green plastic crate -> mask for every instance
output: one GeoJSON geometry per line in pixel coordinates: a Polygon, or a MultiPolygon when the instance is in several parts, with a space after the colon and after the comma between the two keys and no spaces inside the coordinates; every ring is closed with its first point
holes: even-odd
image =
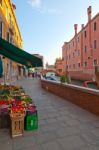
{"type": "Polygon", "coordinates": [[[33,130],[37,130],[38,128],[38,115],[37,114],[33,114],[31,115],[27,115],[25,118],[25,130],[29,131],[33,130]]]}

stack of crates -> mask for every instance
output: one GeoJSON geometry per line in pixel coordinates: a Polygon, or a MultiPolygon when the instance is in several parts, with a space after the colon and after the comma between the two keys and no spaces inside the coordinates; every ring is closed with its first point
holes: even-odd
{"type": "Polygon", "coordinates": [[[25,129],[25,130],[30,131],[39,129],[38,128],[38,118],[37,109],[34,113],[33,111],[32,113],[27,111],[25,119],[25,127],[24,125],[25,129]]]}

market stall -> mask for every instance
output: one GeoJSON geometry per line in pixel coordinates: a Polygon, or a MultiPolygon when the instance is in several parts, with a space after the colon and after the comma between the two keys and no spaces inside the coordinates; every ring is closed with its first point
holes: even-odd
{"type": "Polygon", "coordinates": [[[32,100],[29,96],[25,94],[25,92],[22,87],[10,85],[11,86],[4,85],[0,85],[0,129],[5,128],[9,128],[10,130],[11,137],[22,136],[25,130],[29,131],[30,130],[34,130],[38,129],[38,116],[36,107],[32,100]]]}

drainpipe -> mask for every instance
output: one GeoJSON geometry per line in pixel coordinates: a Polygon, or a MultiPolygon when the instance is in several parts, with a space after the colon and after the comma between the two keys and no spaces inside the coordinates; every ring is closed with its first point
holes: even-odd
{"type": "Polygon", "coordinates": [[[77,32],[78,24],[74,24],[75,37],[76,45],[76,51],[77,49],[77,32]]]}

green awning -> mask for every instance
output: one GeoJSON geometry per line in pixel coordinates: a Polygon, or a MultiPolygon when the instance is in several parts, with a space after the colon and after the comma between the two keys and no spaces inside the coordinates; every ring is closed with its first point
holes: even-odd
{"type": "Polygon", "coordinates": [[[16,62],[24,65],[28,67],[29,66],[27,62],[26,63],[25,59],[20,58],[15,55],[11,54],[13,53],[8,53],[10,52],[4,49],[0,48],[0,54],[1,54],[6,57],[16,62]]]}
{"type": "Polygon", "coordinates": [[[42,60],[39,58],[33,55],[32,55],[25,51],[13,45],[12,44],[5,40],[0,38],[0,54],[1,54],[10,59],[24,65],[28,67],[30,66],[34,67],[38,67],[42,66],[42,60]]]}

